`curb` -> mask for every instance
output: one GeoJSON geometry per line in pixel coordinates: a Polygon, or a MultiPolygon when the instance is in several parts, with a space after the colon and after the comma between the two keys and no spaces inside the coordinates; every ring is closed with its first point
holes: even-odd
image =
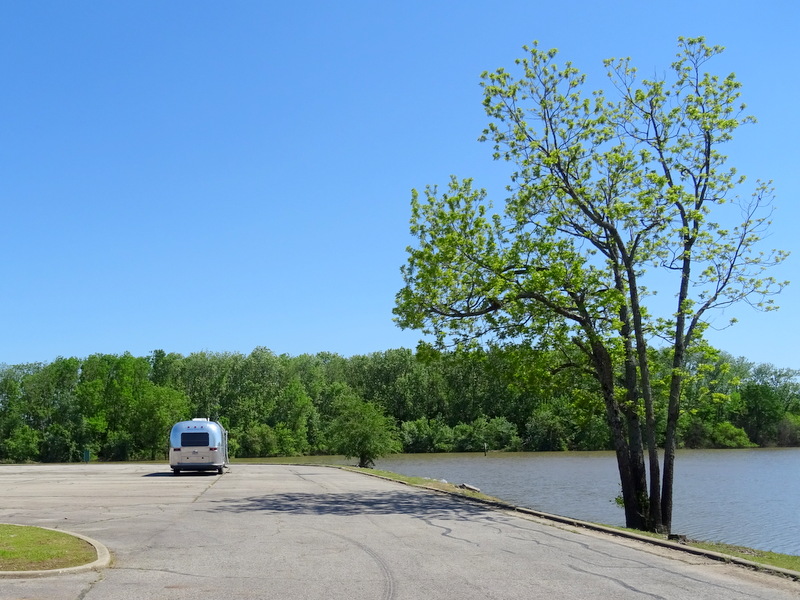
{"type": "Polygon", "coordinates": [[[110,564],[111,558],[109,550],[101,543],[93,539],[83,535],[72,532],[52,528],[35,526],[47,530],[67,534],[85,541],[94,547],[98,558],[93,562],[78,566],[59,569],[18,571],[0,571],[0,579],[5,578],[32,578],[45,577],[77,573],[92,570],[96,570],[106,567],[110,564]]]}
{"type": "Polygon", "coordinates": [[[754,570],[781,576],[800,581],[800,572],[786,569],[752,561],[738,557],[702,549],[671,541],[638,534],[631,531],[616,529],[607,526],[552,514],[495,500],[479,498],[423,485],[414,484],[376,474],[349,469],[345,466],[326,465],[334,468],[338,468],[413,487],[443,494],[499,509],[515,512],[553,522],[596,531],[613,536],[630,539],[711,559],[721,562],[738,565],[754,570]]]}

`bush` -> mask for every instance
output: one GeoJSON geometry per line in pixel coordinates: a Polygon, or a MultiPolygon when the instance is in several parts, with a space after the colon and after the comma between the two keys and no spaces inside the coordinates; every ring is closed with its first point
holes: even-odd
{"type": "Polygon", "coordinates": [[[3,440],[0,440],[0,450],[2,450],[3,459],[15,463],[20,463],[38,461],[40,457],[39,446],[41,442],[41,433],[25,424],[14,428],[9,436],[3,440]]]}
{"type": "Polygon", "coordinates": [[[485,428],[485,440],[490,450],[496,450],[519,451],[522,446],[522,441],[518,433],[516,426],[504,417],[497,417],[489,420],[485,428]]]}
{"type": "Polygon", "coordinates": [[[237,430],[231,433],[231,437],[235,439],[236,452],[236,456],[245,457],[263,457],[277,455],[278,443],[274,430],[269,425],[262,423],[257,423],[243,430],[237,430]]]}
{"type": "Polygon", "coordinates": [[[745,431],[735,426],[729,422],[722,422],[711,426],[709,433],[710,442],[712,448],[741,448],[754,447],[757,445],[750,441],[745,431]]]}
{"type": "Polygon", "coordinates": [[[681,446],[692,449],[705,448],[710,447],[710,438],[709,427],[700,419],[696,417],[688,417],[682,417],[679,421],[679,429],[681,446]]]}
{"type": "Polygon", "coordinates": [[[533,451],[559,451],[568,450],[570,443],[570,432],[568,426],[560,416],[555,413],[549,405],[543,405],[535,410],[527,422],[525,428],[525,449],[533,451]]]}
{"type": "Polygon", "coordinates": [[[400,437],[404,452],[415,453],[438,452],[450,452],[453,448],[453,430],[443,422],[439,420],[422,418],[412,421],[408,421],[401,424],[400,437]]]}
{"type": "Polygon", "coordinates": [[[487,450],[519,450],[522,446],[522,442],[514,425],[504,417],[498,417],[491,419],[481,416],[469,424],[460,423],[453,428],[453,443],[455,451],[464,452],[477,452],[487,450]]]}
{"type": "Polygon", "coordinates": [[[100,458],[104,460],[117,461],[126,461],[130,459],[133,451],[133,440],[130,433],[123,431],[111,431],[108,436],[100,451],[100,458]]]}
{"type": "Polygon", "coordinates": [[[70,462],[79,460],[79,452],[67,429],[59,424],[55,423],[50,425],[45,432],[42,444],[41,458],[43,462],[70,462]]]}
{"type": "Polygon", "coordinates": [[[777,433],[777,442],[778,446],[789,447],[795,447],[800,446],[800,415],[790,414],[786,414],[783,419],[779,422],[777,433]]]}
{"type": "Polygon", "coordinates": [[[744,430],[727,421],[709,424],[696,416],[681,421],[681,429],[682,445],[687,448],[695,449],[708,448],[717,448],[722,449],[755,447],[744,430]]]}

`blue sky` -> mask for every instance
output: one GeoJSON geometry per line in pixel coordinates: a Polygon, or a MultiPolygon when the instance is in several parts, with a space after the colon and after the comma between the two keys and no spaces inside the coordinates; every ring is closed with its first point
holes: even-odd
{"type": "MultiPolygon", "coordinates": [[[[0,3],[0,148],[2,329],[0,363],[17,364],[100,352],[145,355],[158,348],[184,354],[201,351],[249,353],[256,345],[292,355],[329,351],[347,356],[416,345],[419,335],[394,326],[391,312],[407,247],[410,189],[446,183],[451,174],[473,178],[500,200],[506,167],[491,160],[491,147],[476,141],[485,123],[479,84],[480,72],[511,66],[525,44],[537,40],[594,77],[601,77],[603,58],[631,56],[643,72],[663,72],[675,57],[677,36],[702,36],[728,50],[712,63],[722,75],[734,71],[744,84],[743,98],[760,123],[741,130],[727,153],[748,177],[775,180],[778,210],[768,245],[794,252],[775,275],[783,280],[797,278],[800,238],[796,233],[800,120],[796,117],[799,7],[788,0],[757,5],[740,1],[616,2],[376,2],[359,1],[286,3],[230,1],[10,2],[0,3]]],[[[778,313],[761,314],[742,306],[720,318],[738,317],[740,324],[709,336],[715,346],[757,362],[800,368],[795,346],[800,328],[799,280],[780,296],[778,313]]]]}

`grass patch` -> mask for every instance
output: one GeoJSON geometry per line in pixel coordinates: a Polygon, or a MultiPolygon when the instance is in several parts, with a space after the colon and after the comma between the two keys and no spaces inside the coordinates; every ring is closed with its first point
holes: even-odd
{"type": "Polygon", "coordinates": [[[33,527],[16,525],[0,524],[0,571],[22,571],[59,569],[83,565],[95,561],[98,557],[94,547],[84,540],[65,533],[33,527]]]}
{"type": "Polygon", "coordinates": [[[393,472],[379,470],[371,468],[367,469],[351,466],[345,466],[344,469],[382,477],[396,481],[399,481],[413,486],[429,488],[467,497],[479,499],[492,502],[503,502],[502,500],[485,494],[460,487],[457,485],[439,480],[422,477],[401,475],[393,472]]]}
{"type": "MultiPolygon", "coordinates": [[[[688,539],[680,543],[687,546],[743,559],[760,564],[800,572],[800,556],[783,554],[755,549],[743,546],[728,544],[720,542],[711,542],[688,539]]],[[[666,535],[657,533],[606,525],[610,528],[633,533],[642,536],[663,540],[667,539],[666,535]]]]}
{"type": "Polygon", "coordinates": [[[688,540],[687,545],[705,550],[708,550],[748,560],[757,563],[800,572],[800,556],[789,555],[783,554],[716,542],[703,542],[688,540]]]}

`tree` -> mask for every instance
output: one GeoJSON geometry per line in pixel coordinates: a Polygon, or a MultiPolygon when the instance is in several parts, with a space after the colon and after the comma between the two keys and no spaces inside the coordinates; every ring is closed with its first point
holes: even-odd
{"type": "Polygon", "coordinates": [[[778,425],[785,413],[778,390],[762,383],[746,382],[740,391],[743,407],[743,411],[739,418],[737,423],[746,433],[749,439],[759,445],[764,446],[777,441],[778,425]]]}
{"type": "Polygon", "coordinates": [[[750,199],[742,200],[734,191],[745,184],[718,149],[741,123],[751,122],[738,102],[740,85],[732,74],[723,79],[702,72],[705,63],[722,49],[707,46],[702,38],[681,39],[670,79],[638,80],[629,60],[605,60],[616,99],[611,101],[604,91],[586,92],[585,77],[568,62],[563,68],[555,63],[557,52],[524,47],[528,55],[516,63],[523,74],[517,79],[504,69],[483,74],[484,107],[491,120],[480,140],[493,142],[495,158],[514,164],[503,215],[491,214],[486,190],[474,189],[471,180],[451,179],[448,191],[440,196],[435,186],[412,195],[411,233],[419,240],[403,269],[405,287],[397,294],[397,324],[435,334],[440,343],[491,339],[497,342],[523,342],[562,351],[567,365],[590,371],[603,400],[617,460],[628,527],[668,531],[671,525],[674,461],[686,352],[701,340],[708,312],[743,300],[763,309],[773,308],[770,297],[783,286],[762,273],[786,257],[783,252],[758,253],[757,246],[768,224],[771,189],[757,183],[750,199]],[[668,341],[671,358],[665,431],[659,436],[648,345],[656,335],[668,341]],[[646,286],[674,291],[676,302],[673,314],[660,315],[648,306],[649,294],[646,286]],[[663,478],[657,451],[658,437],[665,439],[663,478]],[[648,452],[650,483],[645,466],[644,447],[648,452]]]}
{"type": "Polygon", "coordinates": [[[197,352],[181,359],[175,372],[176,384],[190,399],[192,416],[215,419],[221,415],[221,401],[227,389],[227,379],[230,373],[225,367],[231,355],[202,352],[197,352]]]}
{"type": "Polygon", "coordinates": [[[358,467],[367,468],[374,466],[374,460],[384,455],[399,452],[401,448],[397,431],[392,418],[384,414],[383,410],[376,404],[362,400],[350,390],[343,387],[336,401],[336,415],[328,428],[328,442],[331,450],[348,458],[358,457],[358,467]]]}
{"type": "Polygon", "coordinates": [[[149,381],[144,381],[142,385],[128,430],[133,435],[135,452],[137,457],[152,460],[164,456],[165,449],[165,440],[172,425],[179,421],[186,419],[189,414],[189,401],[182,392],[166,387],[156,385],[149,381]]]}
{"type": "Polygon", "coordinates": [[[300,455],[308,453],[310,449],[308,437],[309,429],[309,423],[314,421],[316,410],[311,400],[306,393],[298,377],[294,377],[281,391],[278,397],[274,418],[276,427],[280,426],[284,432],[284,442],[279,445],[279,452],[284,455],[300,455]]]}
{"type": "Polygon", "coordinates": [[[148,358],[151,366],[150,377],[151,381],[156,385],[161,386],[175,386],[176,372],[176,366],[183,357],[180,354],[174,353],[167,354],[163,349],[155,349],[148,358]]]}

